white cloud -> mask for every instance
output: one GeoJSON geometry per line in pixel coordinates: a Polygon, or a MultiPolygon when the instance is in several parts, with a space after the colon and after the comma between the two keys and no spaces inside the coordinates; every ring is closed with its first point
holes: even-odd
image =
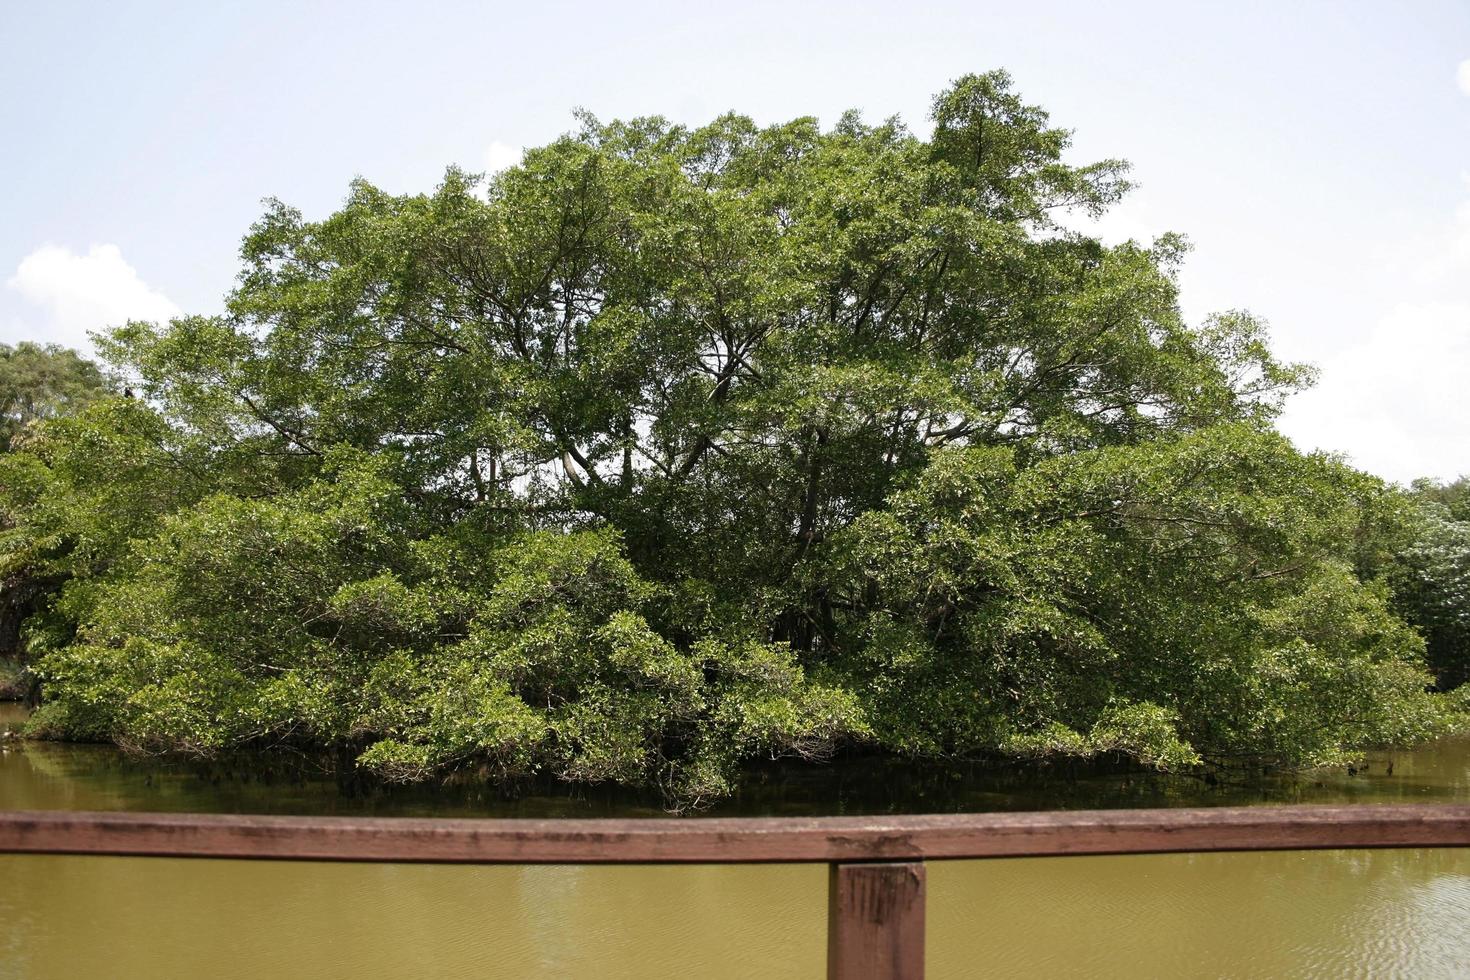
{"type": "Polygon", "coordinates": [[[484,162],[487,172],[492,175],[520,163],[522,159],[524,148],[519,146],[515,146],[499,141],[493,141],[487,148],[484,155],[484,162]]]}
{"type": "MultiPolygon", "coordinates": [[[[1289,401],[1280,427],[1301,446],[1344,453],[1354,465],[1399,483],[1426,476],[1447,480],[1470,474],[1470,198],[1459,204],[1452,219],[1439,231],[1402,244],[1381,266],[1395,284],[1397,300],[1363,313],[1372,326],[1368,333],[1318,362],[1322,377],[1317,387],[1289,401]]],[[[1460,90],[1470,97],[1470,61],[1458,64],[1455,79],[1460,90]]],[[[1353,323],[1340,323],[1339,334],[1352,332],[1353,323]]]]}
{"type": "Polygon", "coordinates": [[[1064,224],[1083,232],[1097,237],[1106,243],[1112,245],[1131,240],[1145,247],[1153,242],[1161,230],[1151,218],[1147,208],[1139,200],[1135,193],[1135,196],[1111,207],[1100,217],[1095,219],[1080,215],[1064,220],[1064,224]]]}
{"type": "Polygon", "coordinates": [[[92,245],[84,256],[61,246],[43,245],[25,257],[5,285],[45,311],[45,317],[38,328],[23,330],[12,325],[5,332],[7,341],[30,340],[58,343],[87,350],[91,346],[86,333],[117,325],[131,319],[160,320],[179,315],[179,308],[165,296],[145,283],[113,244],[92,245]]]}
{"type": "Polygon", "coordinates": [[[1470,325],[1470,303],[1401,303],[1382,318],[1367,338],[1323,363],[1320,386],[1293,399],[1281,425],[1302,446],[1345,452],[1355,465],[1391,480],[1406,482],[1425,475],[1447,480],[1470,472],[1470,325]]]}
{"type": "Polygon", "coordinates": [[[1413,244],[1402,257],[1399,279],[1404,297],[1382,314],[1366,337],[1322,361],[1319,387],[1290,401],[1281,428],[1303,447],[1345,452],[1355,465],[1400,483],[1422,476],[1450,479],[1470,473],[1470,202],[1460,205],[1448,230],[1433,238],[1413,244]]]}

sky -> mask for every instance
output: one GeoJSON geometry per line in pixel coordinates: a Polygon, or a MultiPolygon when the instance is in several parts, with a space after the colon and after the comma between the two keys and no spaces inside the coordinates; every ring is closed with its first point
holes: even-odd
{"type": "Polygon", "coordinates": [[[1343,453],[1357,466],[1394,481],[1470,474],[1470,2],[1276,2],[830,3],[417,3],[340,2],[82,3],[0,0],[0,292],[0,341],[39,340],[87,347],[87,333],[128,319],[217,312],[238,271],[238,242],[271,196],[320,218],[338,207],[355,175],[396,193],[430,191],[448,165],[495,170],[572,127],[577,106],[604,118],[657,114],[695,124],[733,108],[767,124],[809,114],[830,122],[852,107],[874,120],[896,115],[926,134],[929,101],[957,75],[1007,68],[1021,93],[1075,133],[1072,161],[1126,157],[1139,188],[1096,228],[1109,241],[1179,230],[1195,244],[1181,277],[1183,309],[1193,321],[1223,309],[1246,309],[1269,320],[1278,354],[1319,367],[1318,387],[1290,401],[1280,427],[1302,447],[1343,453]]]}

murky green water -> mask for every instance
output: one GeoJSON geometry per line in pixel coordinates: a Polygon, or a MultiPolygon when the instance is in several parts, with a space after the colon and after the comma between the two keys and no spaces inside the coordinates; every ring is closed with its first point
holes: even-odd
{"type": "MultiPolygon", "coordinates": [[[[304,864],[50,856],[0,856],[0,978],[335,977],[821,977],[824,963],[825,869],[820,866],[674,867],[484,867],[304,864]]],[[[930,863],[929,870],[929,969],[931,977],[1087,977],[1470,976],[1470,851],[1430,850],[1097,857],[930,863]]],[[[759,771],[721,813],[887,812],[1081,807],[1470,800],[1470,741],[1456,740],[1370,760],[1367,771],[1232,787],[1091,771],[897,767],[860,761],[829,769],[773,766],[759,771]]],[[[468,790],[348,796],[309,766],[221,764],[206,768],[136,762],[102,747],[0,742],[0,809],[35,808],[471,815],[662,815],[656,800],[529,788],[514,799],[468,790]]],[[[19,721],[18,708],[0,704],[0,732],[19,721]]]]}

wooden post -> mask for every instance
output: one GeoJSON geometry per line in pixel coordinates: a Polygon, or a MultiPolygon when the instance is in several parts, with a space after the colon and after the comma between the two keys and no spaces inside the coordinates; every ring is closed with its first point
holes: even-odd
{"type": "Polygon", "coordinates": [[[833,863],[829,865],[828,940],[828,980],[921,980],[924,974],[925,914],[925,864],[921,861],[894,863],[833,863]]]}

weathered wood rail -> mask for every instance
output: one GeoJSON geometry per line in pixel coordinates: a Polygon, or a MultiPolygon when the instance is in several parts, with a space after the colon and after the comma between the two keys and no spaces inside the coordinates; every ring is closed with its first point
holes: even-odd
{"type": "Polygon", "coordinates": [[[1308,806],[818,818],[779,818],[484,820],[39,811],[0,812],[0,852],[324,861],[553,864],[822,862],[829,864],[828,966],[829,978],[916,978],[924,972],[925,861],[1007,857],[1226,851],[1470,846],[1470,805],[1361,805],[1341,807],[1308,806]]]}

